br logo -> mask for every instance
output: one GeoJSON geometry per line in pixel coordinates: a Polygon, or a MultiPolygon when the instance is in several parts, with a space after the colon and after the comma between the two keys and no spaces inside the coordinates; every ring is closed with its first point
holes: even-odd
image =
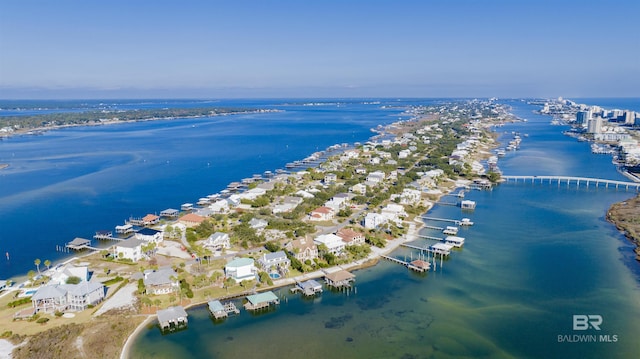
{"type": "Polygon", "coordinates": [[[586,330],[590,329],[601,330],[600,327],[603,321],[602,315],[573,315],[573,330],[586,330]]]}

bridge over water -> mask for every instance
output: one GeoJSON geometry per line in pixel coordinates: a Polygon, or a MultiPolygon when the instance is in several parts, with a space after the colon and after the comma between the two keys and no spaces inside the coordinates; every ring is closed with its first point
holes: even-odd
{"type": "Polygon", "coordinates": [[[625,189],[625,190],[634,189],[638,192],[640,189],[640,183],[636,182],[631,182],[585,177],[561,176],[502,176],[501,178],[506,182],[525,183],[529,183],[533,184],[538,183],[542,184],[546,182],[550,184],[555,183],[559,186],[562,184],[568,185],[575,184],[578,188],[582,185],[588,187],[593,185],[595,188],[602,187],[606,188],[625,189]]]}

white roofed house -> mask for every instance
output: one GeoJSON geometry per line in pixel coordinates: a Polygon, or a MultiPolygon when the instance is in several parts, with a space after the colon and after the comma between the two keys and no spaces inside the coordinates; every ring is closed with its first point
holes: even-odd
{"type": "Polygon", "coordinates": [[[294,196],[286,196],[282,201],[282,203],[277,204],[272,207],[272,212],[275,214],[280,213],[289,212],[296,208],[299,204],[303,202],[303,198],[294,196]]]}
{"type": "Polygon", "coordinates": [[[336,255],[341,254],[344,249],[346,245],[342,238],[334,234],[324,234],[317,236],[314,240],[315,244],[319,246],[320,245],[325,245],[330,253],[336,255]]]}
{"type": "Polygon", "coordinates": [[[402,220],[408,216],[403,206],[398,204],[390,203],[381,209],[381,214],[388,217],[390,222],[392,221],[399,225],[402,221],[402,220]]]}
{"type": "Polygon", "coordinates": [[[405,188],[401,194],[399,196],[400,200],[400,204],[413,205],[415,205],[419,203],[421,199],[421,191],[413,189],[407,188],[405,188]]]}
{"type": "Polygon", "coordinates": [[[91,282],[83,282],[78,284],[64,285],[65,289],[67,289],[67,296],[68,310],[73,311],[82,311],[102,301],[105,296],[105,289],[103,283],[91,282]]]}
{"type": "Polygon", "coordinates": [[[104,284],[95,282],[82,282],[78,284],[67,284],[61,285],[57,284],[40,287],[31,298],[35,312],[53,313],[57,311],[61,312],[68,311],[80,311],[98,303],[104,299],[105,293],[104,284]]]}
{"type": "Polygon", "coordinates": [[[330,208],[335,212],[339,212],[342,209],[346,208],[348,199],[347,197],[343,197],[333,196],[329,201],[325,202],[324,206],[330,208]]]}
{"type": "Polygon", "coordinates": [[[163,241],[164,237],[163,232],[155,229],[149,228],[144,228],[137,232],[136,231],[135,238],[136,238],[143,241],[156,243],[157,244],[163,241]]]}
{"type": "Polygon", "coordinates": [[[226,200],[222,199],[221,199],[212,204],[208,207],[213,213],[225,213],[229,211],[229,204],[226,200]]]}
{"type": "Polygon", "coordinates": [[[389,218],[385,215],[377,213],[370,212],[365,215],[363,226],[367,229],[375,229],[389,221],[389,218]]]}
{"type": "Polygon", "coordinates": [[[142,247],[146,242],[134,237],[132,237],[126,240],[121,241],[114,245],[114,250],[117,256],[121,259],[129,259],[135,262],[143,258],[143,254],[142,247]]]}
{"type": "Polygon", "coordinates": [[[249,223],[249,226],[255,230],[258,231],[265,229],[268,225],[268,221],[263,219],[257,218],[252,218],[249,223]]]}
{"type": "Polygon", "coordinates": [[[272,253],[264,253],[262,257],[258,261],[260,265],[265,271],[269,271],[276,270],[280,273],[281,272],[286,272],[291,263],[284,251],[277,251],[272,253]]]}
{"type": "Polygon", "coordinates": [[[230,247],[230,236],[226,233],[220,232],[216,232],[211,234],[204,243],[203,246],[216,250],[229,249],[230,247]]]}
{"type": "Polygon", "coordinates": [[[252,280],[256,279],[256,274],[257,270],[254,264],[254,260],[250,258],[237,258],[228,263],[225,267],[225,276],[229,278],[233,278],[236,282],[240,282],[246,280],[252,280]]]}
{"type": "Polygon", "coordinates": [[[145,270],[143,274],[143,282],[145,286],[147,294],[168,294],[173,292],[179,290],[179,283],[177,278],[178,276],[176,272],[170,267],[165,267],[155,270],[145,270]]]}
{"type": "Polygon", "coordinates": [[[69,263],[57,268],[54,271],[48,284],[54,285],[57,284],[66,284],[67,280],[71,277],[75,277],[80,278],[81,281],[89,281],[89,273],[88,266],[76,266],[69,263]]]}
{"type": "Polygon", "coordinates": [[[374,171],[376,172],[369,173],[367,177],[366,176],[366,181],[368,184],[375,185],[381,184],[384,180],[386,176],[384,172],[380,171],[374,171]]]}
{"type": "Polygon", "coordinates": [[[39,288],[31,298],[34,309],[36,313],[40,312],[53,313],[57,311],[62,312],[67,309],[67,291],[58,285],[48,285],[39,288]]]}

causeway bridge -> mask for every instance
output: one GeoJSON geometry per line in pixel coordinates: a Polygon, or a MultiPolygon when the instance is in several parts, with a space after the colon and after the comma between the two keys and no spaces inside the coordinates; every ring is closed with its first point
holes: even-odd
{"type": "Polygon", "coordinates": [[[631,189],[635,189],[636,192],[640,192],[640,182],[631,182],[594,178],[583,177],[563,176],[533,176],[529,175],[527,176],[503,176],[501,177],[506,183],[511,182],[516,182],[529,183],[533,184],[538,183],[542,184],[546,182],[550,184],[555,183],[559,186],[563,184],[569,185],[574,184],[578,187],[582,185],[588,187],[592,185],[596,188],[601,187],[608,188],[623,189],[627,190],[631,189]]]}

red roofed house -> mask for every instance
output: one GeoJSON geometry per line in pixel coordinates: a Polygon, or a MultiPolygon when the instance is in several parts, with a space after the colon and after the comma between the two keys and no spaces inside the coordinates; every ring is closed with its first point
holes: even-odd
{"type": "Polygon", "coordinates": [[[153,225],[158,223],[160,219],[160,217],[152,214],[148,214],[142,218],[142,224],[145,226],[153,225]]]}
{"type": "Polygon", "coordinates": [[[189,213],[179,219],[179,222],[183,224],[187,227],[193,227],[197,226],[203,222],[206,218],[202,216],[193,213],[189,213]]]}
{"type": "Polygon", "coordinates": [[[365,241],[365,236],[361,233],[348,228],[342,228],[335,234],[340,237],[341,237],[343,241],[348,245],[352,245],[363,244],[365,241]]]}
{"type": "Polygon", "coordinates": [[[323,206],[316,209],[312,211],[309,215],[308,219],[314,221],[328,221],[333,219],[335,215],[335,214],[334,210],[328,207],[323,206]]]}

